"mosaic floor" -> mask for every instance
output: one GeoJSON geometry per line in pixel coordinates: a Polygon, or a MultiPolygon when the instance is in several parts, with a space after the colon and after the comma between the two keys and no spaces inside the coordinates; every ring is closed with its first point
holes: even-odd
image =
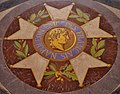
{"type": "Polygon", "coordinates": [[[29,3],[26,3],[26,6],[24,4],[19,7],[20,9],[15,8],[15,12],[10,12],[12,13],[5,17],[7,18],[2,20],[6,25],[5,26],[1,25],[1,31],[4,32],[0,35],[1,41],[1,45],[2,58],[0,62],[4,61],[3,66],[1,63],[1,72],[0,79],[4,78],[1,74],[7,75],[3,81],[3,84],[5,84],[7,89],[13,94],[21,94],[21,92],[24,94],[40,94],[44,94],[63,93],[67,92],[71,94],[75,92],[78,94],[109,94],[118,86],[120,78],[119,74],[119,70],[118,70],[120,66],[118,58],[119,58],[119,29],[120,21],[118,17],[113,15],[114,16],[108,17],[110,16],[108,11],[100,11],[101,6],[96,6],[96,1],[95,4],[96,10],[93,5],[94,5],[93,1],[89,2],[86,0],[79,3],[75,2],[67,1],[56,1],[37,3],[39,1],[33,2],[33,0],[30,0],[29,3]],[[95,85],[101,86],[101,89],[92,89],[91,87],[95,85]],[[19,87],[18,89],[12,89],[13,85],[19,87]],[[85,5],[87,1],[89,4],[89,6],[85,5]],[[29,92],[27,88],[31,88],[29,92]],[[25,10],[23,12],[24,6],[25,6],[25,10]],[[105,90],[101,91],[104,87],[105,90]],[[87,89],[84,91],[82,90],[87,89]],[[8,82],[8,84],[5,83],[8,82]]]}

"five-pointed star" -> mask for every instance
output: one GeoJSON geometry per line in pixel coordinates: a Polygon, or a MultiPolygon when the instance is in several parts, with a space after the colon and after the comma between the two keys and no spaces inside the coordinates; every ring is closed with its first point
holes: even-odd
{"type": "MultiPolygon", "coordinates": [[[[72,60],[70,60],[73,67],[78,78],[78,80],[80,84],[80,86],[83,86],[83,83],[86,76],[87,72],[89,68],[101,67],[105,67],[109,66],[109,65],[91,56],[84,52],[83,51],[80,55],[72,60]]],[[[47,60],[43,58],[36,52],[36,53],[17,63],[11,66],[14,68],[27,68],[31,69],[34,75],[37,82],[37,83],[39,87],[41,82],[44,74],[44,72],[48,64],[48,60],[47,60]]],[[[20,25],[20,30],[7,38],[8,40],[21,39],[33,39],[33,36],[35,32],[38,27],[35,26],[21,18],[19,19],[20,25]]],[[[87,36],[87,38],[102,37],[114,37],[111,35],[99,28],[100,18],[101,17],[98,17],[90,21],[82,26],[81,26],[82,28],[85,32],[87,36]]],[[[67,20],[67,19],[74,4],[72,4],[64,8],[60,9],[55,8],[50,6],[46,4],[45,5],[45,6],[52,20],[67,20]]]]}
{"type": "Polygon", "coordinates": [[[90,55],[86,54],[88,53],[82,52],[79,56],[74,59],[70,60],[71,63],[74,68],[76,74],[79,74],[77,76],[78,78],[79,84],[80,82],[79,86],[82,87],[83,85],[84,80],[86,76],[87,72],[89,68],[103,67],[107,67],[105,66],[110,67],[110,64],[107,64],[102,61],[99,60],[95,58],[90,55]]]}
{"type": "Polygon", "coordinates": [[[50,6],[45,3],[46,4],[44,4],[52,20],[67,20],[71,10],[74,4],[75,5],[73,2],[71,5],[70,5],[61,9],[58,9],[50,6]],[[64,15],[63,16],[63,14],[64,14],[64,15]]]}
{"type": "Polygon", "coordinates": [[[25,59],[21,61],[20,62],[10,66],[12,68],[22,68],[31,69],[33,73],[36,80],[38,88],[40,86],[42,86],[40,84],[44,73],[46,69],[47,65],[48,67],[49,60],[46,59],[42,57],[37,53],[34,53],[34,54],[29,57],[28,57],[25,59]]]}
{"type": "Polygon", "coordinates": [[[96,18],[81,26],[82,28],[85,32],[87,38],[106,38],[107,37],[111,38],[114,37],[110,34],[99,28],[100,18],[101,17],[96,17],[96,18]]]}
{"type": "Polygon", "coordinates": [[[30,23],[21,18],[19,20],[20,28],[21,29],[7,38],[5,38],[9,40],[20,39],[33,39],[33,36],[36,31],[37,31],[38,27],[37,27],[30,23]]]}

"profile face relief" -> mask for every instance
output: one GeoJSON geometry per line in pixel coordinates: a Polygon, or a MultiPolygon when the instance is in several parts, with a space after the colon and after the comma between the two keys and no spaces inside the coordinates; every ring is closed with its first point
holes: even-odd
{"type": "Polygon", "coordinates": [[[71,58],[73,58],[80,54],[84,49],[86,45],[87,41],[86,40],[86,36],[84,32],[80,27],[72,22],[68,21],[61,20],[57,21],[52,21],[45,24],[40,27],[39,29],[34,35],[33,43],[36,50],[39,54],[48,59],[61,61],[68,60],[71,58]],[[68,25],[71,24],[71,25],[69,28],[68,25]],[[68,54],[72,53],[71,54],[71,55],[68,54]],[[42,51],[43,50],[45,51],[42,51]],[[47,54],[48,53],[50,54],[47,54]]]}

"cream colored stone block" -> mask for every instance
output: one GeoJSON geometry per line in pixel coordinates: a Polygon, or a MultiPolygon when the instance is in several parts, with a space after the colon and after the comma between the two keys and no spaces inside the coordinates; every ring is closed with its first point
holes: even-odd
{"type": "Polygon", "coordinates": [[[83,85],[83,83],[89,68],[104,67],[109,67],[110,65],[111,64],[107,64],[102,61],[95,58],[88,54],[84,52],[83,51],[80,55],[75,58],[71,60],[70,61],[77,76],[78,77],[79,85],[81,88],[83,85]]]}
{"type": "Polygon", "coordinates": [[[47,66],[48,66],[49,60],[46,59],[41,56],[37,53],[34,54],[19,62],[15,64],[10,66],[12,68],[18,68],[31,69],[32,71],[38,86],[42,86],[40,84],[42,80],[43,76],[47,66]]]}
{"type": "Polygon", "coordinates": [[[96,17],[96,18],[81,26],[83,30],[84,30],[87,37],[88,38],[110,38],[114,37],[110,34],[99,28],[100,21],[100,17],[96,17]]]}
{"type": "Polygon", "coordinates": [[[44,4],[52,20],[67,20],[72,8],[74,4],[73,2],[72,4],[61,9],[58,9],[50,6],[46,4],[44,4]]]}
{"type": "Polygon", "coordinates": [[[33,36],[36,31],[37,31],[38,27],[37,27],[32,24],[21,18],[19,20],[20,28],[21,29],[7,38],[5,39],[9,40],[22,39],[33,39],[33,36]]]}

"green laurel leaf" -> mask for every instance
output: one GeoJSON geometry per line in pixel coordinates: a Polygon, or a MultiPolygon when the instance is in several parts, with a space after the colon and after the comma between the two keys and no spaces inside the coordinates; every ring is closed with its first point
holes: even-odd
{"type": "Polygon", "coordinates": [[[65,64],[65,65],[60,67],[60,71],[64,72],[66,69],[68,65],[69,64],[65,64]]]}
{"type": "Polygon", "coordinates": [[[50,16],[46,14],[47,15],[42,15],[41,18],[46,18],[50,16]]]}
{"type": "Polygon", "coordinates": [[[17,55],[21,57],[21,58],[25,58],[26,56],[23,52],[16,50],[17,55]]]}
{"type": "Polygon", "coordinates": [[[38,14],[40,17],[44,14],[45,10],[43,10],[38,14]]]}
{"type": "Polygon", "coordinates": [[[69,65],[67,66],[65,71],[69,71],[69,72],[73,70],[73,69],[72,65],[69,65]]]}
{"type": "Polygon", "coordinates": [[[24,49],[24,52],[26,56],[27,56],[29,48],[28,50],[28,44],[27,44],[24,49]]]}
{"type": "Polygon", "coordinates": [[[49,66],[49,67],[51,70],[56,72],[57,70],[56,65],[53,63],[52,62],[49,66]]]}
{"type": "Polygon", "coordinates": [[[99,57],[104,53],[105,49],[104,48],[100,50],[94,55],[96,58],[99,57]]]}
{"type": "Polygon", "coordinates": [[[96,49],[94,45],[93,47],[92,45],[91,50],[90,52],[93,57],[96,53],[96,49]]]}
{"type": "Polygon", "coordinates": [[[24,41],[22,47],[24,48],[26,45],[26,41],[24,41]]]}
{"type": "Polygon", "coordinates": [[[95,48],[97,47],[97,42],[93,37],[92,43],[95,48]]]}
{"type": "Polygon", "coordinates": [[[73,14],[75,15],[72,14],[68,17],[71,18],[78,18],[80,16],[73,14]]]}
{"type": "Polygon", "coordinates": [[[83,18],[87,20],[91,20],[90,19],[87,13],[83,13],[83,18]]]}
{"type": "Polygon", "coordinates": [[[76,11],[79,16],[79,17],[83,17],[83,13],[80,9],[76,8],[76,11]]]}
{"type": "Polygon", "coordinates": [[[71,73],[70,76],[71,77],[73,81],[78,80],[77,76],[75,75],[77,74],[71,73]]]}
{"type": "Polygon", "coordinates": [[[76,18],[76,20],[80,22],[85,23],[88,21],[83,18],[76,18]]]}
{"type": "Polygon", "coordinates": [[[54,76],[54,75],[47,75],[49,76],[45,76],[44,79],[47,79],[45,80],[50,79],[54,76]]]}
{"type": "Polygon", "coordinates": [[[14,40],[14,44],[17,49],[21,49],[21,44],[19,42],[15,41],[14,40]]]}
{"type": "Polygon", "coordinates": [[[53,71],[48,71],[50,72],[45,72],[44,75],[46,76],[50,75],[54,75],[56,73],[53,71]]]}
{"type": "Polygon", "coordinates": [[[105,45],[105,40],[101,40],[98,44],[97,48],[100,49],[104,47],[105,45]]]}
{"type": "Polygon", "coordinates": [[[30,21],[31,21],[35,20],[36,16],[35,12],[34,15],[33,13],[30,17],[30,21]]]}
{"type": "Polygon", "coordinates": [[[77,77],[76,74],[68,72],[64,72],[63,75],[65,75],[67,77],[72,79],[74,81],[79,79],[77,77]]]}
{"type": "Polygon", "coordinates": [[[41,13],[41,10],[39,10],[38,15],[38,17],[41,13]]]}
{"type": "Polygon", "coordinates": [[[37,18],[34,22],[33,20],[33,24],[37,24],[41,21],[40,17],[38,20],[37,18]]]}

